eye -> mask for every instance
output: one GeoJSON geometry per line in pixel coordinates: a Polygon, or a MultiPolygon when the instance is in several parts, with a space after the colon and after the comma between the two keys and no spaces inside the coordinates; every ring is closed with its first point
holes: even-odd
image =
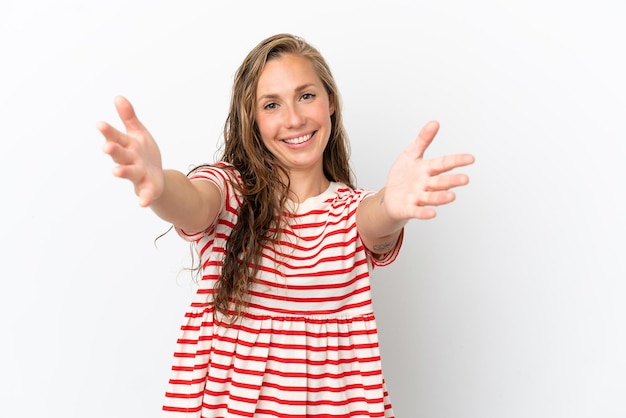
{"type": "Polygon", "coordinates": [[[315,98],[315,94],[311,93],[304,93],[301,97],[302,100],[313,100],[311,99],[315,98]]]}
{"type": "Polygon", "coordinates": [[[277,108],[277,103],[269,103],[263,106],[264,111],[265,110],[273,110],[277,108]]]}

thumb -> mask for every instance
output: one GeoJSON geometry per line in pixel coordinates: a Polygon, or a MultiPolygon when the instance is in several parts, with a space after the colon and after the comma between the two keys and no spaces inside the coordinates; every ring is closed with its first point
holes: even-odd
{"type": "Polygon", "coordinates": [[[134,131],[145,130],[145,128],[138,118],[132,105],[125,97],[121,96],[116,96],[114,100],[114,104],[119,116],[123,123],[127,131],[134,131]]]}
{"type": "Polygon", "coordinates": [[[406,151],[410,153],[414,159],[422,159],[426,150],[433,140],[437,133],[440,127],[439,122],[435,120],[431,120],[423,126],[414,142],[410,144],[406,151]]]}

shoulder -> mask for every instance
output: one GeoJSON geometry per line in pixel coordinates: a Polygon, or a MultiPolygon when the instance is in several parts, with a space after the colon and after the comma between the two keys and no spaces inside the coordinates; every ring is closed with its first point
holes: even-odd
{"type": "Polygon", "coordinates": [[[227,163],[221,161],[214,164],[205,164],[197,166],[189,172],[188,177],[193,180],[198,179],[202,179],[212,181],[216,181],[221,183],[226,181],[233,182],[238,184],[241,183],[241,176],[238,170],[233,166],[227,163]]]}
{"type": "Polygon", "coordinates": [[[217,231],[229,230],[236,222],[238,217],[238,212],[242,202],[241,193],[241,177],[238,171],[231,165],[221,162],[213,164],[200,165],[191,170],[188,174],[189,179],[193,181],[206,181],[215,185],[221,195],[221,205],[218,211],[216,220],[210,227],[203,231],[197,231],[191,232],[176,228],[179,235],[188,241],[196,242],[201,239],[211,239],[217,231]]]}
{"type": "Polygon", "coordinates": [[[333,200],[339,202],[343,202],[347,204],[358,204],[364,199],[376,193],[373,191],[361,188],[353,188],[345,184],[336,182],[332,182],[330,188],[329,186],[329,191],[332,191],[333,200]]]}
{"type": "Polygon", "coordinates": [[[206,164],[200,165],[192,169],[188,174],[189,179],[193,181],[208,181],[215,185],[219,190],[222,196],[222,198],[228,200],[230,196],[238,195],[242,185],[241,175],[237,169],[229,164],[221,161],[213,164],[206,164]]]}
{"type": "Polygon", "coordinates": [[[222,206],[220,213],[224,213],[224,208],[228,212],[236,213],[242,202],[242,180],[239,171],[233,166],[227,163],[221,161],[214,164],[201,165],[193,169],[187,176],[193,181],[207,181],[212,183],[216,186],[220,193],[222,198],[222,206]]]}

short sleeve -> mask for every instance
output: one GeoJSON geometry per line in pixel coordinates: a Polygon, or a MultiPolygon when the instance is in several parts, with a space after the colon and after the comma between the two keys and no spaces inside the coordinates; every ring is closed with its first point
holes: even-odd
{"type": "MultiPolygon", "coordinates": [[[[214,184],[218,189],[221,195],[221,207],[216,218],[217,219],[224,217],[224,212],[228,210],[232,205],[233,197],[236,201],[236,193],[234,183],[240,184],[240,178],[237,172],[229,165],[220,162],[212,166],[200,166],[189,173],[188,178],[193,181],[208,181],[214,184]]],[[[176,233],[186,241],[195,242],[214,229],[214,225],[212,225],[204,231],[186,231],[175,226],[176,233]]]]}
{"type": "Polygon", "coordinates": [[[370,261],[373,267],[380,266],[385,266],[390,264],[395,261],[399,253],[402,243],[404,235],[404,228],[403,228],[394,246],[391,250],[384,254],[375,254],[366,249],[367,254],[370,261]]]}
{"type": "MultiPolygon", "coordinates": [[[[404,234],[404,227],[400,233],[400,234],[393,247],[387,252],[383,254],[376,254],[365,248],[370,265],[373,267],[381,266],[380,267],[388,265],[395,261],[400,251],[402,245],[404,234]]],[[[361,197],[359,203],[365,199],[372,196],[377,192],[371,191],[365,191],[361,190],[361,197]]]]}

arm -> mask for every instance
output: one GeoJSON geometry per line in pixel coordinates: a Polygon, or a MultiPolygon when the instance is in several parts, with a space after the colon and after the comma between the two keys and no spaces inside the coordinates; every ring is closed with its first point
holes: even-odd
{"type": "Polygon", "coordinates": [[[217,187],[210,182],[189,180],[184,173],[173,170],[163,170],[160,151],[153,137],[138,119],[132,106],[125,98],[119,96],[114,99],[116,108],[127,132],[121,132],[105,122],[99,122],[96,127],[106,139],[102,150],[110,156],[117,165],[112,171],[115,176],[127,179],[133,183],[141,207],[149,207],[162,219],[188,231],[201,231],[210,226],[215,219],[221,206],[221,195],[217,187]]]}
{"type": "Polygon", "coordinates": [[[386,186],[373,196],[363,200],[359,206],[356,219],[358,231],[365,246],[375,254],[384,254],[393,247],[404,225],[411,219],[429,219],[437,216],[434,207],[455,201],[455,194],[449,189],[468,184],[469,178],[464,174],[447,173],[452,169],[474,163],[474,157],[469,154],[454,154],[427,160],[423,158],[424,152],[434,138],[439,128],[439,123],[432,121],[423,127],[415,141],[404,150],[391,167],[388,176],[386,186]]]}
{"type": "Polygon", "coordinates": [[[384,207],[385,199],[385,187],[376,194],[361,201],[357,211],[356,219],[358,232],[364,244],[372,253],[381,255],[386,253],[393,248],[404,226],[409,221],[401,219],[399,220],[392,218],[384,207]]]}

